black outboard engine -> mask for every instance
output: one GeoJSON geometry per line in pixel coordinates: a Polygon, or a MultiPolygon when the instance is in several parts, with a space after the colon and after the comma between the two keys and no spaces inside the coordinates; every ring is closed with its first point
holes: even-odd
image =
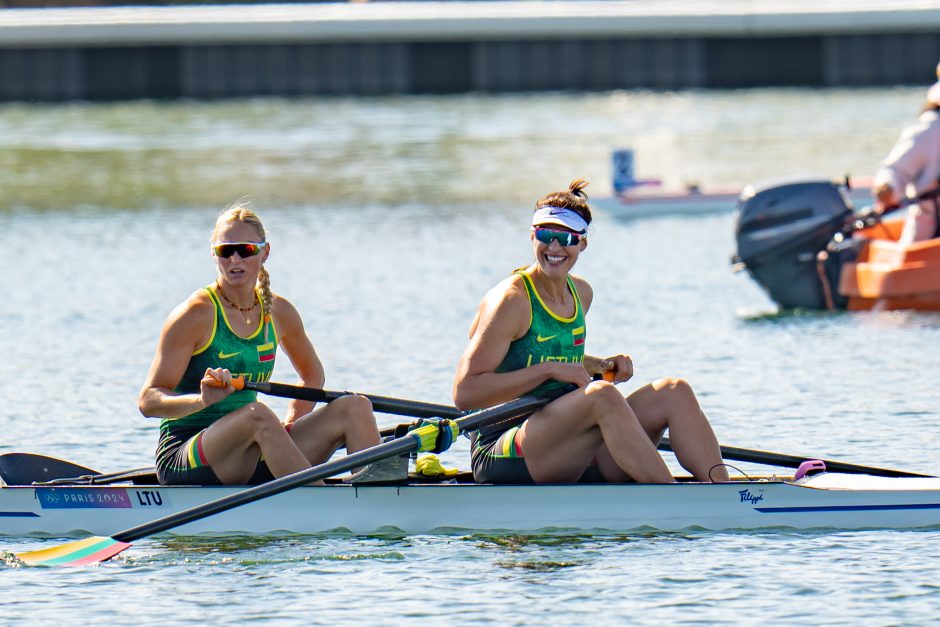
{"type": "Polygon", "coordinates": [[[853,208],[844,184],[823,180],[790,180],[771,182],[745,188],[738,201],[735,231],[737,252],[732,261],[737,269],[746,268],[751,276],[781,308],[801,308],[825,309],[827,305],[817,264],[817,254],[826,248],[835,233],[839,232],[853,220],[853,208]]]}

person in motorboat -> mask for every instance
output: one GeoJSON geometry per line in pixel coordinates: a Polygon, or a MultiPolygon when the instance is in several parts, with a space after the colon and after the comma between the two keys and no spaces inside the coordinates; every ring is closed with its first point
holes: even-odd
{"type": "Polygon", "coordinates": [[[592,218],[583,179],[577,179],[564,191],[551,193],[538,200],[530,223],[535,262],[514,272],[484,295],[471,326],[469,342],[458,364],[453,390],[455,403],[459,409],[475,409],[495,405],[526,394],[545,395],[564,394],[531,415],[472,433],[472,466],[475,480],[485,483],[647,482],[664,484],[674,480],[656,446],[667,429],[678,460],[699,481],[728,481],[718,441],[689,384],[680,378],[663,378],[647,384],[625,397],[613,385],[633,377],[633,362],[626,354],[601,359],[584,353],[586,334],[585,318],[594,297],[588,281],[569,273],[588,244],[587,231],[592,218]],[[591,379],[606,372],[612,381],[591,379]]]}
{"type": "Polygon", "coordinates": [[[162,418],[156,460],[157,475],[162,484],[254,484],[296,472],[328,459],[343,442],[350,453],[378,444],[380,437],[370,403],[364,396],[348,395],[319,408],[306,401],[291,401],[284,424],[268,406],[256,400],[256,391],[234,390],[233,375],[257,382],[269,381],[278,347],[285,352],[304,386],[323,387],[324,369],[295,307],[285,298],[271,291],[269,274],[263,265],[272,251],[260,218],[245,204],[235,204],[219,214],[211,238],[211,250],[218,274],[214,282],[192,294],[172,311],[163,326],[152,365],[139,397],[139,409],[145,416],[162,418]]]}
{"type": "Polygon", "coordinates": [[[938,217],[940,206],[937,196],[929,194],[938,188],[940,180],[940,63],[937,67],[938,82],[929,88],[924,106],[916,121],[906,127],[887,157],[882,161],[873,181],[872,192],[875,199],[875,211],[880,213],[898,206],[907,198],[921,197],[920,202],[913,202],[908,209],[906,219],[899,242],[906,244],[936,237],[938,233],[938,217]]]}

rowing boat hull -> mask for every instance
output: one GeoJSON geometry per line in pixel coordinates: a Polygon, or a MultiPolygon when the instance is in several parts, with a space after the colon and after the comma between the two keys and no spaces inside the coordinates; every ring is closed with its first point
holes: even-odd
{"type": "MultiPolygon", "coordinates": [[[[422,484],[395,486],[361,486],[335,485],[303,487],[176,528],[174,534],[237,534],[258,535],[322,533],[339,530],[361,534],[395,530],[411,533],[439,533],[459,530],[486,531],[509,530],[515,533],[535,533],[553,530],[627,531],[636,529],[677,530],[696,528],[722,530],[777,528],[912,528],[940,526],[940,478],[881,478],[853,475],[823,474],[796,482],[760,481],[719,484],[680,483],[669,485],[636,484],[505,486],[463,484],[422,484]]],[[[143,486],[0,487],[0,536],[45,535],[59,537],[90,534],[107,535],[225,496],[240,489],[231,487],[143,486]]]]}
{"type": "Polygon", "coordinates": [[[593,198],[589,202],[594,209],[619,219],[637,219],[673,216],[690,216],[729,213],[734,209],[740,192],[729,191],[720,193],[701,193],[697,192],[683,193],[639,193],[593,198]]]}
{"type": "MultiPolygon", "coordinates": [[[[628,220],[661,217],[677,217],[702,216],[718,214],[730,214],[736,208],[741,190],[724,190],[717,192],[694,191],[674,193],[664,193],[656,191],[636,191],[627,194],[604,197],[591,198],[590,203],[593,208],[619,219],[628,220]]],[[[847,189],[848,197],[856,208],[872,204],[870,189],[866,186],[860,185],[847,189]]]]}

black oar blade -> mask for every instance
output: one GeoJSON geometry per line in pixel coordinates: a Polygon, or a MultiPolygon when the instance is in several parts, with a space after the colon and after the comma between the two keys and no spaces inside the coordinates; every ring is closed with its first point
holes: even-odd
{"type": "Polygon", "coordinates": [[[83,466],[59,459],[31,453],[7,453],[0,456],[0,482],[12,486],[30,485],[36,482],[44,482],[62,478],[97,475],[101,472],[83,466]]]}

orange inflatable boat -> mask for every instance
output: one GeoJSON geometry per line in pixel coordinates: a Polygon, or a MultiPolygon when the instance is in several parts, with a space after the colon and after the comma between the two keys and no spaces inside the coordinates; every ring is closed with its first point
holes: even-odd
{"type": "Polygon", "coordinates": [[[853,238],[863,240],[856,261],[842,264],[838,287],[839,293],[848,298],[847,310],[892,309],[940,310],[940,237],[903,246],[897,242],[903,223],[902,219],[891,219],[855,232],[853,238]]]}

